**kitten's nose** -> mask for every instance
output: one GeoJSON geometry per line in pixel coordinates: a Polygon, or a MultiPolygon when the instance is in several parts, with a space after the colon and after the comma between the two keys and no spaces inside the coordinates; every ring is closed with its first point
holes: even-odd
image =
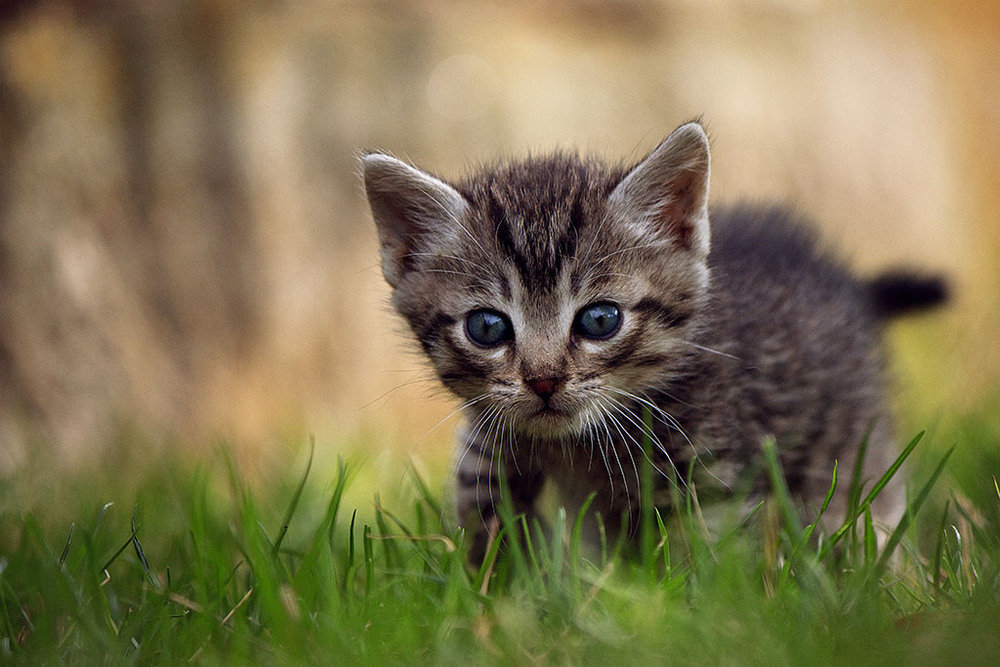
{"type": "Polygon", "coordinates": [[[563,382],[563,378],[559,377],[552,377],[540,379],[526,379],[525,382],[540,398],[547,402],[563,382]]]}

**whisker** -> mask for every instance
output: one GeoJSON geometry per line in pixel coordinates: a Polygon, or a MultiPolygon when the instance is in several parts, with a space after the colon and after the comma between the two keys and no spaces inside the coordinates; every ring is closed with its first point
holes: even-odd
{"type": "MultiPolygon", "coordinates": [[[[467,455],[474,447],[479,448],[479,444],[473,436],[473,433],[471,432],[463,437],[463,452],[453,468],[457,471],[461,468],[467,455]]],[[[482,415],[480,415],[474,422],[470,423],[470,428],[475,427],[476,425],[481,423],[482,415]]],[[[454,414],[459,411],[457,410],[451,414],[454,414]]],[[[478,466],[477,468],[477,477],[478,475],[478,466]]]]}
{"type": "MultiPolygon", "coordinates": [[[[609,447],[618,465],[619,470],[621,473],[622,482],[624,487],[626,497],[630,497],[627,478],[621,459],[618,453],[618,448],[613,446],[615,445],[612,439],[609,443],[609,447]]],[[[611,413],[605,413],[621,435],[622,431],[621,425],[611,413]]]]}
{"type": "Polygon", "coordinates": [[[600,280],[605,278],[616,277],[632,280],[636,279],[634,275],[622,273],[614,272],[607,272],[591,276],[591,280],[600,280]]]}
{"type": "Polygon", "coordinates": [[[432,257],[442,259],[447,259],[470,265],[475,269],[480,270],[483,268],[480,264],[469,259],[455,255],[439,253],[437,252],[410,252],[405,255],[408,257],[432,257]]]}
{"type": "MultiPolygon", "coordinates": [[[[612,442],[612,452],[617,460],[623,483],[625,492],[625,496],[627,500],[626,507],[630,521],[633,513],[632,502],[632,497],[629,492],[627,478],[618,453],[618,448],[614,447],[612,442]]],[[[627,437],[626,431],[620,421],[611,412],[605,412],[606,417],[615,428],[623,439],[627,437]]],[[[641,484],[637,468],[635,464],[634,458],[632,458],[633,468],[636,476],[637,494],[641,492],[641,484]]],[[[631,450],[628,446],[624,447],[631,457],[631,450]]]]}
{"type": "MultiPolygon", "coordinates": [[[[714,473],[698,454],[696,446],[675,418],[647,398],[610,387],[605,388],[632,399],[648,407],[661,423],[667,425],[682,435],[691,450],[693,461],[699,463],[709,476],[725,488],[731,489],[731,485],[714,473]]],[[[672,461],[670,462],[680,481],[687,487],[686,481],[672,461]]]]}
{"type": "Polygon", "coordinates": [[[654,403],[653,401],[643,396],[622,390],[614,387],[606,386],[603,389],[637,402],[649,408],[655,418],[661,423],[673,430],[677,431],[685,440],[690,447],[695,451],[694,445],[680,423],[674,417],[654,403]]]}
{"type": "Polygon", "coordinates": [[[432,433],[444,423],[456,415],[464,411],[468,408],[490,397],[485,393],[471,399],[465,401],[428,429],[421,437],[420,442],[427,438],[432,433]]]}
{"type": "MultiPolygon", "coordinates": [[[[642,490],[641,477],[637,463],[632,451],[634,448],[625,446],[625,450],[631,463],[636,483],[636,492],[637,496],[641,495],[642,490]]],[[[641,446],[616,417],[612,416],[612,420],[619,425],[619,429],[623,436],[632,442],[642,453],[644,458],[649,458],[641,446]]],[[[655,466],[650,459],[650,463],[655,469],[655,466]]]]}
{"type": "MultiPolygon", "coordinates": [[[[610,396],[601,396],[610,403],[613,409],[630,422],[639,432],[648,437],[657,450],[665,459],[675,473],[673,477],[667,474],[650,458],[645,449],[631,433],[627,434],[629,441],[642,452],[644,457],[658,474],[672,484],[687,488],[687,483],[669,452],[655,432],[618,400],[610,396]]],[[[634,397],[626,392],[614,390],[623,395],[641,401],[640,397],[634,397]]],[[[655,406],[651,406],[655,410],[660,410],[655,406]]],[[[614,388],[605,387],[606,391],[614,388]]],[[[671,428],[676,428],[670,423],[671,428]]]]}
{"type": "MultiPolygon", "coordinates": [[[[686,485],[675,464],[672,457],[656,435],[633,413],[616,401],[612,401],[614,410],[626,419],[644,435],[649,438],[651,442],[664,457],[674,472],[676,479],[680,480],[679,484],[686,485]]],[[[659,475],[674,484],[674,478],[666,474],[656,463],[638,440],[632,434],[627,433],[628,440],[638,449],[642,452],[643,456],[659,475]]]]}
{"type": "Polygon", "coordinates": [[[519,460],[520,458],[515,450],[516,442],[514,435],[513,421],[508,412],[508,413],[503,416],[504,422],[503,429],[508,434],[506,440],[510,453],[510,457],[514,462],[516,470],[519,476],[523,473],[520,468],[519,460]]]}
{"type": "MultiPolygon", "coordinates": [[[[459,271],[450,269],[428,268],[421,271],[425,273],[436,273],[461,276],[477,279],[482,277],[468,272],[459,271]]],[[[484,285],[488,285],[488,283],[481,281],[480,284],[484,285]]]]}
{"type": "MultiPolygon", "coordinates": [[[[650,438],[651,441],[657,444],[658,449],[667,457],[669,462],[669,457],[655,435],[645,428],[645,425],[640,422],[618,401],[611,397],[605,396],[601,398],[606,401],[613,413],[626,418],[631,424],[639,429],[642,434],[650,438]]],[[[615,421],[622,427],[621,434],[624,440],[623,444],[630,443],[641,451],[646,459],[649,459],[643,446],[631,431],[623,426],[625,426],[620,419],[614,417],[615,421]]],[[[652,460],[648,460],[655,469],[656,466],[652,460]]]]}
{"type": "MultiPolygon", "coordinates": [[[[614,478],[607,453],[608,448],[613,446],[613,437],[607,424],[607,412],[600,408],[598,415],[600,421],[598,422],[604,433],[608,437],[606,441],[602,443],[599,439],[597,443],[605,469],[607,473],[609,482],[609,493],[613,501],[614,495],[614,478]]],[[[599,433],[594,429],[595,437],[599,437],[599,433]]]]}
{"type": "Polygon", "coordinates": [[[407,381],[399,384],[386,391],[355,409],[359,411],[366,409],[390,395],[401,389],[415,384],[426,383],[432,383],[436,388],[436,382],[433,378],[425,377],[407,381]]]}
{"type": "Polygon", "coordinates": [[[587,445],[589,452],[587,471],[590,472],[592,468],[594,451],[595,448],[594,443],[594,432],[592,428],[586,429],[587,445]]]}
{"type": "MultiPolygon", "coordinates": [[[[495,508],[493,492],[493,466],[495,460],[499,464],[497,457],[496,446],[496,442],[494,439],[489,446],[490,451],[489,455],[487,471],[487,479],[488,497],[491,507],[495,508]]],[[[494,405],[489,410],[484,413],[484,419],[480,422],[479,429],[488,421],[490,425],[486,437],[482,442],[481,453],[485,454],[489,431],[492,427],[494,419],[500,408],[494,405]]],[[[480,500],[481,465],[477,467],[476,484],[476,498],[480,500]]]]}
{"type": "Polygon", "coordinates": [[[682,339],[679,342],[703,351],[739,361],[743,361],[740,357],[704,346],[693,342],[682,339]]]}
{"type": "MultiPolygon", "coordinates": [[[[432,434],[446,422],[465,410],[469,407],[489,398],[489,394],[482,394],[471,399],[466,400],[443,417],[425,431],[414,443],[410,449],[409,457],[413,460],[416,451],[429,439],[432,434]]],[[[464,451],[454,469],[458,470],[468,451],[468,440],[462,444],[464,451]]],[[[406,477],[401,477],[400,482],[402,484],[406,477]]]]}
{"type": "Polygon", "coordinates": [[[656,242],[636,245],[618,249],[614,251],[610,252],[593,262],[592,266],[596,267],[615,256],[623,253],[661,247],[665,244],[661,241],[656,242]]]}

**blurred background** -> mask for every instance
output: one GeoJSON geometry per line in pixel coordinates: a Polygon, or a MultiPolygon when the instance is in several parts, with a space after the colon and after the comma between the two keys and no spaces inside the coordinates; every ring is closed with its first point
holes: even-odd
{"type": "Polygon", "coordinates": [[[38,452],[46,450],[67,466],[95,459],[125,433],[139,433],[145,447],[200,449],[221,436],[251,459],[272,462],[286,444],[313,432],[321,449],[355,446],[448,461],[452,402],[437,389],[388,306],[355,159],[360,149],[384,149],[450,178],[485,159],[563,146],[615,159],[638,159],[682,121],[701,116],[713,135],[713,201],[784,201],[815,219],[827,237],[862,273],[904,264],[947,273],[956,298],[947,312],[895,325],[890,336],[899,407],[907,433],[981,405],[999,405],[1000,332],[1000,3],[990,0],[929,1],[707,0],[416,1],[228,0],[4,0],[0,7],[0,472],[12,472],[38,452]]]}

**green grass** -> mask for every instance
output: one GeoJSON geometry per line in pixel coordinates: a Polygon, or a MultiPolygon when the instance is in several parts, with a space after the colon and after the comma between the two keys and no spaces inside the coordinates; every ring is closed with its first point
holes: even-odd
{"type": "MultiPolygon", "coordinates": [[[[430,484],[414,474],[384,502],[363,484],[366,464],[341,462],[336,468],[299,461],[293,474],[251,488],[229,456],[217,452],[195,467],[168,459],[118,484],[92,475],[73,480],[7,479],[0,500],[0,663],[41,664],[168,663],[509,664],[996,664],[1000,657],[1000,543],[996,522],[1000,499],[990,470],[967,465],[962,475],[980,487],[955,494],[946,454],[913,442],[925,463],[913,467],[911,513],[880,553],[865,508],[879,484],[851,489],[858,522],[823,539],[792,510],[773,451],[764,446],[774,494],[749,523],[713,539],[702,534],[693,503],[672,517],[644,513],[635,543],[606,544],[600,556],[581,548],[579,519],[558,512],[547,535],[522,517],[506,516],[503,548],[481,568],[467,568],[463,536],[443,523],[439,479],[430,484]],[[28,511],[20,491],[41,484],[72,487],[69,501],[54,491],[28,511]]],[[[995,445],[996,428],[971,421],[959,435],[995,445]]],[[[843,470],[837,483],[856,484],[843,470]]]]}

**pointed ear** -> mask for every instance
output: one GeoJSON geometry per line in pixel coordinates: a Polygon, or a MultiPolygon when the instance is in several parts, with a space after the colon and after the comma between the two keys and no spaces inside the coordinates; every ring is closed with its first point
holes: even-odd
{"type": "Polygon", "coordinates": [[[709,141],[700,123],[690,122],[678,128],[639,164],[630,171],[609,196],[608,203],[613,214],[640,225],[648,226],[670,240],[677,248],[693,251],[697,256],[705,257],[709,249],[708,197],[710,166],[709,141]]]}
{"type": "Polygon", "coordinates": [[[445,234],[465,216],[468,205],[463,197],[450,185],[393,157],[376,152],[360,157],[367,198],[377,227],[381,248],[382,269],[385,279],[394,288],[412,265],[411,253],[427,246],[427,239],[445,234]]]}

